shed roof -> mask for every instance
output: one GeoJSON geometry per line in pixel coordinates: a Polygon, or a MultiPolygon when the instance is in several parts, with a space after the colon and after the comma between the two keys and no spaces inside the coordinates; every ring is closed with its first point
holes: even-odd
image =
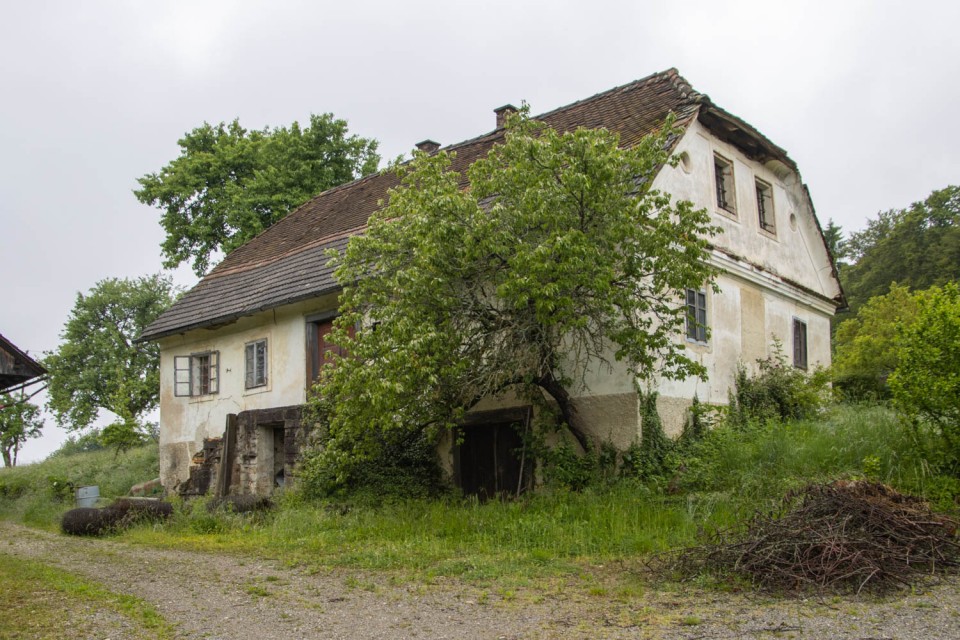
{"type": "Polygon", "coordinates": [[[46,369],[0,333],[0,392],[46,374],[46,369]]]}
{"type": "MultiPolygon", "coordinates": [[[[342,249],[350,236],[361,232],[390,189],[400,182],[394,171],[374,174],[320,193],[229,255],[144,331],[139,340],[153,340],[198,328],[217,326],[257,312],[322,295],[339,289],[327,262],[326,249],[342,249]]],[[[714,106],[706,95],[696,92],[676,69],[669,69],[559,108],[535,117],[560,132],[580,128],[605,128],[619,133],[622,145],[631,146],[663,125],[668,113],[674,113],[681,128],[696,118],[762,160],[773,157],[796,169],[785,153],[746,123],[714,106]]],[[[466,168],[502,139],[505,130],[501,127],[475,138],[443,148],[457,153],[451,168],[464,174],[466,168]]]]}

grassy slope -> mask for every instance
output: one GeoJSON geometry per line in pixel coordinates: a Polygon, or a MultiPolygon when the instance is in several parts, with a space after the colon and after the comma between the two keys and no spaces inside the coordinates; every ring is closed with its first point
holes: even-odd
{"type": "Polygon", "coordinates": [[[119,454],[112,451],[100,451],[52,457],[42,462],[0,470],[0,517],[47,529],[54,529],[58,526],[60,515],[75,505],[72,487],[98,485],[101,497],[106,500],[127,494],[132,485],[156,478],[159,474],[158,449],[154,443],[119,454]]]}

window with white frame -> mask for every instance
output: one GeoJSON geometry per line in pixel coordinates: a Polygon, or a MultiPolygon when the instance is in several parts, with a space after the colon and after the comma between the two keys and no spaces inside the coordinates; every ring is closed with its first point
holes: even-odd
{"type": "Polygon", "coordinates": [[[733,162],[716,154],[714,157],[715,163],[715,178],[716,202],[718,207],[732,214],[736,214],[736,200],[734,184],[733,162]]]}
{"type": "Polygon", "coordinates": [[[219,351],[210,351],[186,356],[175,356],[174,361],[174,395],[181,397],[194,397],[218,393],[219,387],[219,351]]]}
{"type": "Polygon", "coordinates": [[[773,193],[771,185],[761,180],[757,179],[755,182],[756,188],[756,196],[759,224],[762,229],[770,233],[776,233],[773,199],[773,193]]]}
{"type": "Polygon", "coordinates": [[[248,389],[265,386],[267,383],[267,339],[262,339],[245,345],[245,388],[248,389]]]}
{"type": "Polygon", "coordinates": [[[705,290],[686,289],[686,334],[688,339],[700,343],[707,343],[707,299],[705,290]]]}
{"type": "Polygon", "coordinates": [[[793,319],[793,356],[794,366],[804,370],[808,368],[807,329],[807,324],[799,319],[793,319]]]}

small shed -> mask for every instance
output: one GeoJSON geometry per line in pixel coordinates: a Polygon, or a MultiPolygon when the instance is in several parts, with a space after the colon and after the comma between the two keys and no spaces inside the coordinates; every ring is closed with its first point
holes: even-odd
{"type": "Polygon", "coordinates": [[[12,389],[25,387],[33,380],[47,374],[46,369],[1,334],[0,335],[0,392],[5,392],[12,389]]]}

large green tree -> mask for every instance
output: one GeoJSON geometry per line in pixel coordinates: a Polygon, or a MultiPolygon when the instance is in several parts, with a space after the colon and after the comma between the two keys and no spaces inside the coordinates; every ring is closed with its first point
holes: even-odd
{"type": "Polygon", "coordinates": [[[535,402],[547,395],[559,409],[561,419],[581,443],[587,445],[586,429],[571,400],[571,392],[584,386],[586,374],[617,361],[640,380],[704,375],[704,367],[687,357],[682,338],[685,289],[710,286],[713,273],[706,263],[708,238],[715,231],[706,212],[650,189],[650,180],[666,162],[670,129],[623,150],[615,132],[585,129],[560,134],[522,115],[512,122],[504,141],[468,169],[470,189],[461,188],[462,175],[450,170],[450,154],[420,155],[400,170],[403,185],[391,192],[388,205],[371,218],[366,234],[352,239],[343,254],[335,257],[336,278],[345,285],[334,337],[349,353],[324,369],[315,402],[327,426],[327,439],[320,458],[344,480],[351,466],[370,458],[391,434],[434,433],[451,426],[481,399],[509,391],[535,402]]]}
{"type": "Polygon", "coordinates": [[[868,221],[866,229],[851,235],[845,246],[853,263],[843,269],[843,282],[852,311],[856,311],[871,297],[886,294],[893,281],[917,291],[960,279],[960,186],[951,186],[934,192],[923,201],[914,203],[907,209],[881,212],[876,219],[868,221]]]}
{"type": "Polygon", "coordinates": [[[0,397],[0,452],[5,467],[16,467],[19,450],[26,441],[39,436],[43,426],[39,408],[22,397],[18,398],[3,393],[0,397]]]}
{"type": "Polygon", "coordinates": [[[322,191],[376,171],[379,161],[377,141],[348,134],[347,122],[328,114],[311,115],[309,126],[302,127],[295,121],[291,126],[247,131],[236,121],[211,125],[206,123],[185,134],[179,142],[180,155],[157,172],[138,178],[141,188],[133,191],[140,202],[163,209],[161,222],[166,234],[162,247],[166,268],[190,261],[196,274],[202,277],[219,252],[228,253],[285,216],[295,208],[322,191]]]}
{"type": "Polygon", "coordinates": [[[57,350],[45,356],[44,365],[49,371],[48,401],[47,407],[54,415],[59,425],[70,430],[79,430],[90,426],[104,410],[112,412],[129,432],[143,427],[142,416],[157,407],[159,390],[159,349],[156,343],[138,343],[134,341],[146,327],[173,303],[175,290],[169,278],[161,275],[152,275],[134,279],[107,279],[99,282],[86,294],[78,294],[61,336],[61,343],[57,350]]]}

